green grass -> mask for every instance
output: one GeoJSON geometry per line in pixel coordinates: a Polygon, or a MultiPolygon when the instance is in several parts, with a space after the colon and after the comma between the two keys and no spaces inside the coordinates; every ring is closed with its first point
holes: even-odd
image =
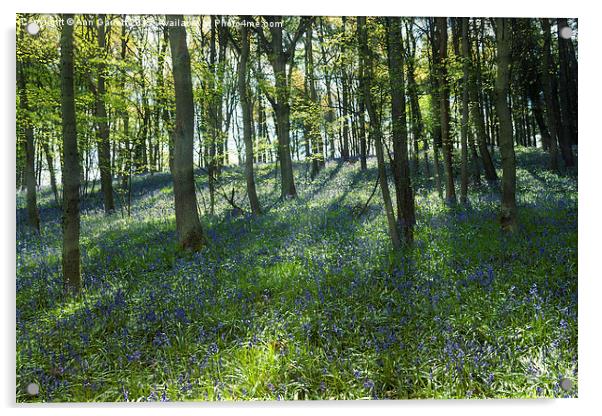
{"type": "MultiPolygon", "coordinates": [[[[577,396],[577,181],[575,176],[558,176],[542,170],[546,158],[539,150],[518,150],[519,230],[511,237],[499,232],[497,190],[486,185],[469,193],[470,206],[448,208],[439,201],[430,178],[415,177],[417,219],[415,247],[403,253],[392,253],[379,191],[359,220],[356,215],[368,198],[377,175],[373,160],[365,173],[356,164],[328,163],[326,170],[311,182],[305,165],[295,166],[299,199],[278,202],[279,190],[271,165],[258,166],[259,197],[267,212],[262,217],[232,217],[227,203],[220,198],[214,215],[208,215],[206,179],[198,175],[202,221],[210,243],[198,254],[181,253],[176,247],[173,202],[169,174],[139,177],[134,180],[132,217],[102,214],[98,196],[82,204],[82,256],[85,287],[81,298],[68,300],[62,294],[60,263],[60,217],[47,190],[41,191],[42,236],[32,236],[23,225],[23,195],[17,196],[17,401],[136,401],[415,398],[556,397],[577,396]],[[570,392],[561,391],[558,380],[568,376],[576,387],[570,392]],[[40,396],[28,397],[24,387],[33,382],[40,384],[40,396]]],[[[239,204],[245,206],[243,173],[238,167],[224,170],[222,181],[237,189],[239,204]]]]}

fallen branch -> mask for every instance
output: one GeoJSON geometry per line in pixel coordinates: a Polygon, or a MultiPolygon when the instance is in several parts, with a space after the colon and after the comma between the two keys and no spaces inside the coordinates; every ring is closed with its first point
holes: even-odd
{"type": "MultiPolygon", "coordinates": [[[[235,188],[232,184],[232,190],[230,198],[224,190],[224,188],[221,182],[218,178],[214,178],[214,182],[218,185],[218,193],[231,205],[234,210],[239,210],[243,214],[247,212],[247,211],[236,204],[235,199],[235,188]]],[[[209,174],[207,170],[201,167],[199,169],[204,172],[208,175],[209,174]]]]}

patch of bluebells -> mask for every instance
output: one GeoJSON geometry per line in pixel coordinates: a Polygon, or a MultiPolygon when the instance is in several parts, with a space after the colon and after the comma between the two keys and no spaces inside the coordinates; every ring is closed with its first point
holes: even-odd
{"type": "MultiPolygon", "coordinates": [[[[546,176],[546,184],[534,183],[528,173],[519,171],[519,183],[534,189],[520,200],[521,219],[526,223],[513,239],[497,236],[498,197],[496,191],[470,192],[471,208],[442,209],[430,183],[417,178],[417,216],[416,241],[412,254],[392,258],[378,193],[361,219],[353,218],[352,206],[364,203],[376,173],[372,164],[365,177],[356,173],[353,166],[332,164],[314,182],[303,179],[298,182],[299,199],[275,204],[277,195],[258,181],[262,200],[275,203],[262,217],[226,218],[227,204],[218,201],[215,216],[206,216],[209,246],[196,255],[181,255],[168,247],[173,236],[172,195],[159,190],[169,187],[169,178],[161,174],[135,181],[133,219],[127,226],[104,215],[98,205],[88,201],[82,223],[87,235],[99,236],[92,243],[83,241],[82,254],[85,288],[80,304],[66,305],[61,293],[59,240],[46,231],[39,240],[18,226],[17,263],[17,349],[20,379],[36,379],[42,387],[39,400],[72,399],[73,385],[96,385],[93,397],[109,390],[109,384],[94,381],[95,374],[109,374],[115,387],[121,385],[120,370],[142,381],[125,385],[110,399],[160,401],[187,399],[215,400],[236,397],[220,380],[226,380],[247,399],[254,399],[240,371],[243,354],[262,354],[275,339],[287,341],[275,350],[279,367],[290,369],[286,377],[249,365],[248,371],[263,381],[268,398],[292,399],[297,386],[313,386],[312,397],[365,397],[367,389],[373,398],[424,397],[428,394],[480,397],[544,395],[564,395],[553,382],[558,373],[576,375],[576,281],[571,278],[576,270],[576,181],[546,176]],[[526,365],[541,345],[550,346],[539,358],[545,366],[526,365]],[[424,376],[434,387],[427,393],[414,387],[425,383],[424,376]],[[510,373],[521,374],[518,381],[503,378],[510,373]],[[510,394],[495,390],[509,384],[510,394]],[[552,377],[547,369],[559,364],[552,377]],[[549,185],[556,193],[542,192],[549,185]]],[[[60,222],[56,219],[44,226],[60,235],[60,222]]],[[[34,400],[19,393],[18,401],[34,400]]],[[[250,355],[248,363],[261,362],[250,355]]]]}

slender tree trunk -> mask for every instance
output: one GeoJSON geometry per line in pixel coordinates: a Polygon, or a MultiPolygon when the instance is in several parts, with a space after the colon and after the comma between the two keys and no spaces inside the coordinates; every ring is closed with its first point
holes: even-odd
{"type": "MultiPolygon", "coordinates": [[[[74,90],[73,29],[73,25],[63,24],[60,43],[61,51],[61,101],[63,144],[63,237],[62,262],[65,290],[71,293],[79,293],[81,289],[80,258],[80,248],[79,244],[80,228],[79,196],[80,182],[80,163],[78,151],[76,121],[76,114],[74,90]]],[[[72,14],[63,15],[63,20],[74,19],[72,14]]]]}
{"type": "MultiPolygon", "coordinates": [[[[247,190],[252,213],[255,215],[261,214],[261,208],[257,194],[255,185],[254,172],[254,157],[253,142],[251,132],[251,107],[249,101],[249,96],[247,82],[247,66],[250,46],[248,32],[246,25],[241,25],[239,31],[241,39],[241,45],[240,60],[238,70],[238,84],[243,122],[243,137],[245,144],[245,171],[247,190]]],[[[245,21],[244,15],[240,21],[245,21]]]]}
{"type": "Polygon", "coordinates": [[[559,18],[557,21],[558,44],[559,56],[559,65],[560,69],[559,74],[560,80],[559,84],[561,115],[561,132],[559,141],[562,158],[566,167],[570,167],[574,166],[574,158],[571,146],[571,143],[578,141],[572,136],[577,129],[572,126],[577,124],[573,119],[570,96],[570,91],[571,87],[575,88],[577,86],[571,83],[569,64],[569,44],[572,40],[563,38],[561,34],[562,29],[568,27],[567,18],[559,18]]]}
{"type": "Polygon", "coordinates": [[[311,161],[312,165],[311,172],[311,178],[315,177],[320,171],[324,164],[323,146],[319,123],[314,114],[319,111],[319,102],[315,82],[313,50],[313,35],[312,22],[307,24],[305,40],[306,66],[306,72],[307,84],[309,91],[309,100],[311,104],[315,109],[311,113],[309,127],[309,138],[311,142],[311,161]]]}
{"type": "Polygon", "coordinates": [[[157,69],[154,111],[154,122],[156,141],[156,147],[155,151],[157,164],[156,168],[158,171],[162,171],[162,160],[161,156],[163,144],[164,130],[169,128],[162,116],[166,111],[167,104],[164,77],[165,60],[168,43],[168,33],[167,28],[163,28],[163,30],[158,32],[157,36],[159,44],[159,52],[157,69]],[[161,42],[160,38],[161,34],[163,38],[161,42]],[[163,121],[163,126],[161,125],[161,121],[163,121]]]}
{"type": "Polygon", "coordinates": [[[367,147],[366,136],[365,105],[365,101],[363,93],[364,86],[363,85],[364,81],[364,77],[363,72],[360,76],[360,84],[358,92],[358,132],[360,140],[360,169],[363,171],[367,170],[367,147]]]}
{"type": "Polygon", "coordinates": [[[441,130],[444,158],[444,165],[446,177],[446,202],[449,204],[456,204],[456,198],[452,159],[452,146],[451,137],[449,129],[449,82],[447,78],[447,71],[446,67],[447,55],[447,18],[443,17],[436,17],[436,26],[438,31],[439,51],[438,71],[440,90],[440,106],[441,130]]]}
{"type": "Polygon", "coordinates": [[[410,99],[410,103],[412,115],[412,127],[415,140],[422,141],[423,147],[425,170],[426,175],[430,177],[430,170],[428,156],[428,152],[429,146],[427,136],[424,131],[424,125],[419,104],[418,89],[415,77],[416,42],[412,28],[413,20],[410,25],[406,27],[408,50],[411,44],[411,55],[408,64],[408,94],[410,99]]]}
{"type": "MultiPolygon", "coordinates": [[[[365,89],[365,74],[363,65],[358,65],[358,88],[357,92],[358,108],[358,131],[360,142],[360,167],[362,171],[367,170],[367,144],[366,140],[365,101],[364,93],[365,89]]],[[[358,39],[361,37],[359,23],[357,26],[357,33],[358,39]]],[[[358,55],[361,55],[361,45],[358,44],[358,55]]]]}
{"type": "Polygon", "coordinates": [[[365,72],[364,93],[365,101],[370,121],[370,134],[373,138],[377,157],[379,179],[388,226],[390,237],[395,251],[401,247],[401,243],[397,228],[397,225],[392,205],[385,166],[383,146],[381,139],[381,130],[380,121],[373,103],[372,90],[373,71],[372,66],[372,53],[368,45],[368,38],[366,28],[366,17],[358,17],[357,19],[360,49],[360,66],[363,66],[365,72]]]}
{"type": "Polygon", "coordinates": [[[335,136],[334,132],[333,125],[335,119],[334,104],[332,99],[331,80],[329,75],[325,75],[325,79],[328,109],[326,114],[326,118],[327,126],[326,130],[328,134],[327,142],[329,143],[329,156],[331,160],[335,158],[335,136]]]}
{"type": "Polygon", "coordinates": [[[417,87],[415,79],[414,70],[413,56],[411,56],[408,65],[408,94],[410,101],[412,133],[414,145],[414,153],[413,160],[415,173],[419,174],[419,142],[423,141],[425,148],[425,171],[428,175],[429,168],[428,165],[428,157],[426,153],[427,145],[422,136],[423,126],[422,118],[420,110],[417,92],[417,87]]]}
{"type": "MultiPolygon", "coordinates": [[[[105,60],[101,57],[97,68],[98,72],[98,76],[95,99],[97,122],[97,137],[98,159],[100,174],[101,190],[103,194],[104,207],[105,213],[109,214],[115,211],[112,181],[109,129],[105,100],[106,89],[105,84],[105,60]]],[[[101,54],[105,54],[106,44],[105,24],[98,24],[97,35],[98,47],[101,54]]],[[[106,15],[99,15],[99,19],[106,20],[106,15]]]]}
{"type": "Polygon", "coordinates": [[[186,41],[186,29],[177,23],[184,20],[183,15],[167,15],[167,21],[172,24],[169,27],[169,33],[176,101],[176,114],[174,138],[174,167],[173,171],[174,193],[176,213],[176,227],[180,245],[185,249],[199,250],[204,243],[203,231],[198,216],[194,179],[193,162],[194,110],[190,62],[190,58],[186,41]]]}
{"type": "Polygon", "coordinates": [[[222,171],[222,167],[228,162],[227,145],[227,140],[230,121],[229,117],[231,113],[228,112],[227,103],[225,110],[223,103],[224,95],[221,91],[226,90],[225,81],[226,50],[227,44],[227,27],[221,24],[217,26],[217,34],[219,43],[218,52],[218,61],[215,74],[217,82],[217,89],[220,93],[215,94],[215,116],[216,130],[215,143],[217,155],[215,166],[215,174],[219,177],[222,171]],[[224,111],[228,115],[224,121],[224,111]]]}
{"type": "Polygon", "coordinates": [[[33,125],[32,127],[27,90],[27,86],[24,63],[19,60],[17,72],[18,78],[19,95],[20,107],[23,114],[23,118],[25,142],[25,154],[24,181],[26,188],[26,197],[28,225],[38,234],[40,230],[40,222],[37,204],[36,179],[35,172],[35,158],[36,160],[33,125]]]}
{"type": "Polygon", "coordinates": [[[215,183],[218,172],[217,150],[218,142],[220,141],[221,125],[218,114],[221,110],[221,96],[215,93],[217,86],[217,64],[216,40],[217,36],[216,21],[216,15],[211,15],[211,27],[210,54],[209,63],[212,76],[209,83],[210,95],[208,113],[208,122],[210,130],[208,148],[208,162],[207,166],[208,180],[208,185],[210,197],[210,212],[212,216],[215,211],[215,183]]]}
{"type": "MultiPolygon", "coordinates": [[[[343,140],[341,150],[341,157],[343,161],[348,161],[350,156],[349,145],[350,138],[349,135],[349,95],[348,88],[349,90],[346,64],[344,63],[341,67],[341,79],[342,101],[342,128],[343,140]]],[[[341,53],[345,61],[346,59],[347,47],[345,38],[343,38],[341,46],[341,53]]],[[[343,36],[346,36],[346,17],[342,16],[343,29],[343,36]]]]}
{"type": "Polygon", "coordinates": [[[497,69],[497,76],[495,85],[496,99],[496,106],[500,127],[500,147],[503,175],[502,181],[501,226],[503,230],[512,232],[516,230],[517,226],[516,185],[516,167],[512,126],[511,115],[507,100],[509,91],[512,38],[512,30],[511,19],[501,18],[496,18],[497,69]]]}
{"type": "Polygon", "coordinates": [[[389,24],[388,32],[389,54],[389,73],[391,92],[392,129],[394,152],[394,171],[396,178],[396,190],[398,206],[398,220],[400,224],[400,232],[403,236],[405,244],[410,245],[413,241],[413,228],[415,221],[415,214],[414,197],[411,182],[408,155],[408,139],[406,119],[406,113],[405,84],[403,68],[403,55],[401,33],[401,17],[392,17],[387,19],[389,24]]]}
{"type": "MultiPolygon", "coordinates": [[[[497,175],[490,152],[487,146],[487,138],[488,136],[484,121],[483,106],[480,98],[479,89],[481,84],[480,80],[482,68],[481,67],[478,43],[478,33],[475,20],[475,25],[474,29],[476,45],[476,52],[477,60],[469,78],[469,86],[470,109],[476,132],[477,144],[478,148],[483,164],[485,179],[490,182],[497,181],[497,175]]],[[[472,43],[469,42],[468,49],[469,55],[472,55],[471,48],[472,43]]]]}
{"type": "Polygon", "coordinates": [[[289,59],[294,53],[295,45],[301,33],[302,27],[302,23],[299,24],[299,29],[294,41],[290,42],[288,47],[285,51],[283,44],[283,29],[281,16],[271,16],[268,20],[270,24],[271,40],[268,45],[263,42],[264,48],[269,50],[269,55],[275,79],[275,98],[272,98],[271,103],[274,109],[276,120],[276,127],[278,142],[278,153],[282,180],[281,183],[281,198],[294,198],[297,194],[294,180],[293,167],[291,155],[290,130],[290,104],[289,99],[290,95],[288,77],[287,79],[286,66],[289,59]]]}
{"type": "Polygon", "coordinates": [[[546,104],[546,113],[550,134],[549,159],[549,169],[558,173],[558,142],[559,136],[558,127],[559,123],[556,117],[559,112],[557,95],[555,94],[554,81],[556,72],[553,68],[553,64],[550,49],[551,45],[550,22],[548,18],[541,18],[544,42],[543,46],[542,75],[544,97],[546,104]]]}
{"type": "MultiPolygon", "coordinates": [[[[532,112],[540,132],[541,137],[542,147],[545,151],[549,151],[551,143],[550,133],[544,119],[544,107],[541,96],[541,90],[542,88],[541,81],[537,82],[538,86],[534,83],[530,83],[528,87],[529,89],[529,98],[532,104],[532,112]]],[[[533,131],[533,136],[535,139],[535,131],[533,131]]],[[[534,139],[534,146],[536,146],[536,142],[534,139]]]]}
{"type": "Polygon", "coordinates": [[[469,64],[470,60],[469,50],[469,46],[470,41],[468,37],[469,33],[468,23],[468,18],[461,18],[461,47],[463,62],[462,95],[462,110],[461,133],[461,192],[460,203],[466,205],[468,201],[467,197],[468,189],[468,146],[469,124],[469,85],[470,68],[469,64]]]}
{"type": "Polygon", "coordinates": [[[430,52],[429,69],[431,108],[431,115],[433,150],[434,169],[436,189],[440,198],[443,199],[443,191],[441,177],[441,169],[440,164],[439,149],[441,145],[441,131],[440,108],[440,89],[438,77],[436,73],[437,57],[438,53],[437,40],[434,22],[434,18],[429,18],[429,24],[430,52]]]}
{"type": "Polygon", "coordinates": [[[51,187],[56,204],[59,206],[61,205],[59,198],[54,165],[53,151],[50,149],[50,145],[48,140],[44,140],[42,144],[45,155],[50,177],[51,187]]]}

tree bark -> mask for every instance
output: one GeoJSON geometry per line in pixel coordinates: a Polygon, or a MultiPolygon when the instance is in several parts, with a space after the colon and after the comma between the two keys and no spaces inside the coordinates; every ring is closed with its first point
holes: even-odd
{"type": "MultiPolygon", "coordinates": [[[[476,53],[477,59],[470,78],[469,79],[470,86],[469,90],[471,107],[470,109],[476,130],[477,145],[483,164],[485,179],[490,182],[494,182],[498,179],[491,155],[487,146],[487,132],[484,121],[483,106],[480,97],[479,90],[480,86],[481,68],[479,49],[478,42],[479,37],[475,35],[476,47],[476,53]]],[[[475,21],[474,32],[478,34],[475,21]]],[[[473,45],[469,43],[469,48],[473,45]]],[[[469,49],[470,56],[472,54],[469,49]]]]}
{"type": "Polygon", "coordinates": [[[304,20],[309,18],[302,17],[296,33],[286,49],[283,44],[283,33],[282,16],[265,17],[270,25],[271,38],[269,42],[265,36],[262,28],[257,29],[262,47],[267,51],[275,79],[275,97],[269,97],[276,117],[276,127],[278,142],[278,154],[280,162],[281,178],[281,198],[294,198],[297,194],[294,180],[290,141],[290,94],[286,68],[287,63],[294,53],[296,43],[304,30],[304,20]]]}
{"type": "Polygon", "coordinates": [[[57,185],[56,181],[56,177],[54,165],[53,150],[51,150],[50,145],[48,139],[43,141],[42,145],[45,154],[49,172],[52,192],[57,206],[61,205],[60,203],[57,185]]]}
{"type": "Polygon", "coordinates": [[[410,101],[410,106],[412,118],[412,131],[414,143],[414,163],[415,173],[419,174],[419,141],[423,143],[425,170],[426,174],[430,176],[430,170],[428,160],[428,142],[423,134],[424,127],[420,110],[416,79],[415,78],[415,62],[416,42],[413,35],[411,27],[406,27],[406,44],[409,51],[409,58],[407,62],[408,84],[408,94],[410,101]]]}
{"type": "Polygon", "coordinates": [[[550,132],[549,161],[549,169],[558,173],[558,144],[559,136],[557,115],[559,112],[559,106],[554,84],[555,72],[551,56],[551,26],[548,18],[541,18],[543,33],[543,47],[542,72],[544,96],[546,107],[546,115],[550,132]]]}
{"type": "Polygon", "coordinates": [[[562,29],[568,27],[567,18],[559,18],[557,21],[558,47],[559,55],[559,65],[560,69],[559,74],[560,80],[559,84],[561,115],[561,133],[559,142],[562,157],[566,167],[570,167],[574,166],[574,158],[571,146],[572,143],[577,141],[576,137],[573,137],[576,131],[576,120],[573,120],[573,111],[571,107],[570,92],[571,89],[576,89],[576,84],[571,83],[569,64],[569,44],[572,40],[563,38],[561,34],[562,29]]]}
{"type": "Polygon", "coordinates": [[[167,20],[170,24],[169,30],[176,103],[176,113],[174,137],[174,164],[173,173],[176,225],[179,243],[182,248],[197,251],[202,247],[205,241],[198,215],[194,180],[193,161],[194,111],[190,63],[190,58],[186,41],[186,29],[181,24],[184,20],[182,15],[168,15],[167,20]]]}
{"type": "Polygon", "coordinates": [[[360,65],[363,66],[365,72],[364,93],[365,101],[370,121],[370,128],[369,133],[373,137],[377,159],[379,179],[390,237],[395,251],[401,247],[401,243],[397,228],[395,216],[392,205],[388,184],[381,134],[380,120],[373,102],[372,89],[373,72],[371,51],[368,45],[368,38],[366,28],[366,17],[358,17],[357,19],[360,49],[360,65]]]}
{"type": "MultiPolygon", "coordinates": [[[[257,216],[262,212],[255,186],[254,171],[254,154],[251,124],[251,107],[249,101],[249,95],[247,83],[247,67],[250,47],[247,27],[243,23],[240,27],[239,31],[241,39],[241,45],[240,60],[238,70],[238,83],[243,123],[243,138],[245,145],[245,172],[247,192],[252,213],[257,216]]],[[[243,15],[241,21],[246,21],[243,15]]]]}
{"type": "Polygon", "coordinates": [[[513,232],[517,229],[516,182],[516,167],[512,126],[511,115],[507,100],[509,91],[512,38],[511,19],[501,18],[496,18],[497,70],[497,75],[495,84],[496,102],[496,109],[499,121],[499,133],[503,175],[502,179],[501,224],[502,230],[513,232]]]}
{"type": "Polygon", "coordinates": [[[403,68],[403,54],[401,34],[401,17],[391,17],[387,18],[389,26],[388,30],[389,58],[389,74],[391,93],[392,131],[394,151],[394,172],[396,180],[396,190],[398,209],[399,234],[403,235],[405,244],[410,245],[413,241],[413,229],[415,221],[415,214],[414,197],[411,182],[408,155],[408,139],[406,113],[405,84],[403,68]]]}
{"type": "Polygon", "coordinates": [[[308,22],[306,29],[305,43],[306,65],[306,74],[307,84],[309,91],[309,100],[313,109],[310,117],[309,130],[309,138],[311,142],[311,178],[315,177],[320,171],[324,165],[323,144],[319,123],[315,113],[319,112],[320,105],[316,88],[313,53],[313,36],[312,23],[308,22]]]}
{"type": "Polygon", "coordinates": [[[456,204],[456,198],[452,159],[452,143],[449,128],[449,81],[447,77],[446,61],[447,61],[447,43],[448,38],[447,31],[447,18],[443,17],[436,17],[436,26],[438,33],[438,42],[439,50],[438,69],[440,92],[439,98],[440,102],[441,133],[444,161],[444,166],[446,178],[446,203],[451,204],[456,204]]]}
{"type": "Polygon", "coordinates": [[[341,79],[342,101],[342,106],[341,110],[342,114],[342,130],[343,138],[341,150],[341,157],[343,161],[348,161],[350,156],[349,147],[349,143],[350,139],[349,134],[349,96],[348,89],[349,89],[346,64],[346,55],[347,51],[346,38],[346,17],[342,16],[343,39],[341,45],[341,53],[343,57],[343,65],[341,65],[341,79]]]}
{"type": "MultiPolygon", "coordinates": [[[[115,209],[112,181],[112,176],[109,133],[109,128],[106,107],[104,102],[106,93],[105,80],[105,57],[101,57],[97,68],[98,72],[98,77],[95,98],[95,102],[97,121],[97,138],[98,160],[100,173],[101,191],[103,195],[104,209],[107,214],[113,213],[115,209]]],[[[99,24],[97,35],[98,47],[101,54],[105,53],[106,45],[105,24],[99,24]]],[[[99,19],[106,21],[106,15],[99,15],[99,19]]]]}
{"type": "Polygon", "coordinates": [[[469,49],[469,37],[468,18],[460,18],[461,22],[461,47],[463,72],[462,85],[462,110],[461,133],[461,192],[460,203],[466,205],[468,201],[467,195],[468,191],[468,146],[469,124],[469,80],[470,68],[469,64],[470,60],[469,49]]]}
{"type": "Polygon", "coordinates": [[[441,172],[439,152],[441,145],[441,131],[440,108],[440,99],[439,101],[440,92],[439,81],[437,73],[438,50],[437,39],[434,21],[435,18],[429,18],[428,31],[430,46],[429,74],[430,86],[430,94],[431,122],[432,128],[431,133],[433,145],[433,157],[435,182],[437,191],[440,198],[443,199],[443,191],[441,177],[441,172]]]}
{"type": "MultiPolygon", "coordinates": [[[[79,196],[80,184],[80,164],[78,152],[74,88],[73,35],[73,26],[65,23],[62,29],[60,42],[61,52],[61,101],[63,144],[63,235],[62,262],[65,291],[72,293],[79,293],[81,289],[80,258],[80,248],[79,244],[80,228],[79,196]]],[[[63,15],[63,20],[74,19],[72,14],[63,15]]]]}
{"type": "Polygon", "coordinates": [[[17,71],[17,78],[19,93],[19,102],[22,113],[23,133],[25,137],[25,164],[23,177],[26,189],[26,200],[28,224],[37,234],[40,230],[40,222],[37,204],[36,179],[35,170],[35,160],[36,156],[35,152],[34,133],[31,121],[29,103],[27,92],[27,81],[23,62],[19,59],[17,71]]]}

